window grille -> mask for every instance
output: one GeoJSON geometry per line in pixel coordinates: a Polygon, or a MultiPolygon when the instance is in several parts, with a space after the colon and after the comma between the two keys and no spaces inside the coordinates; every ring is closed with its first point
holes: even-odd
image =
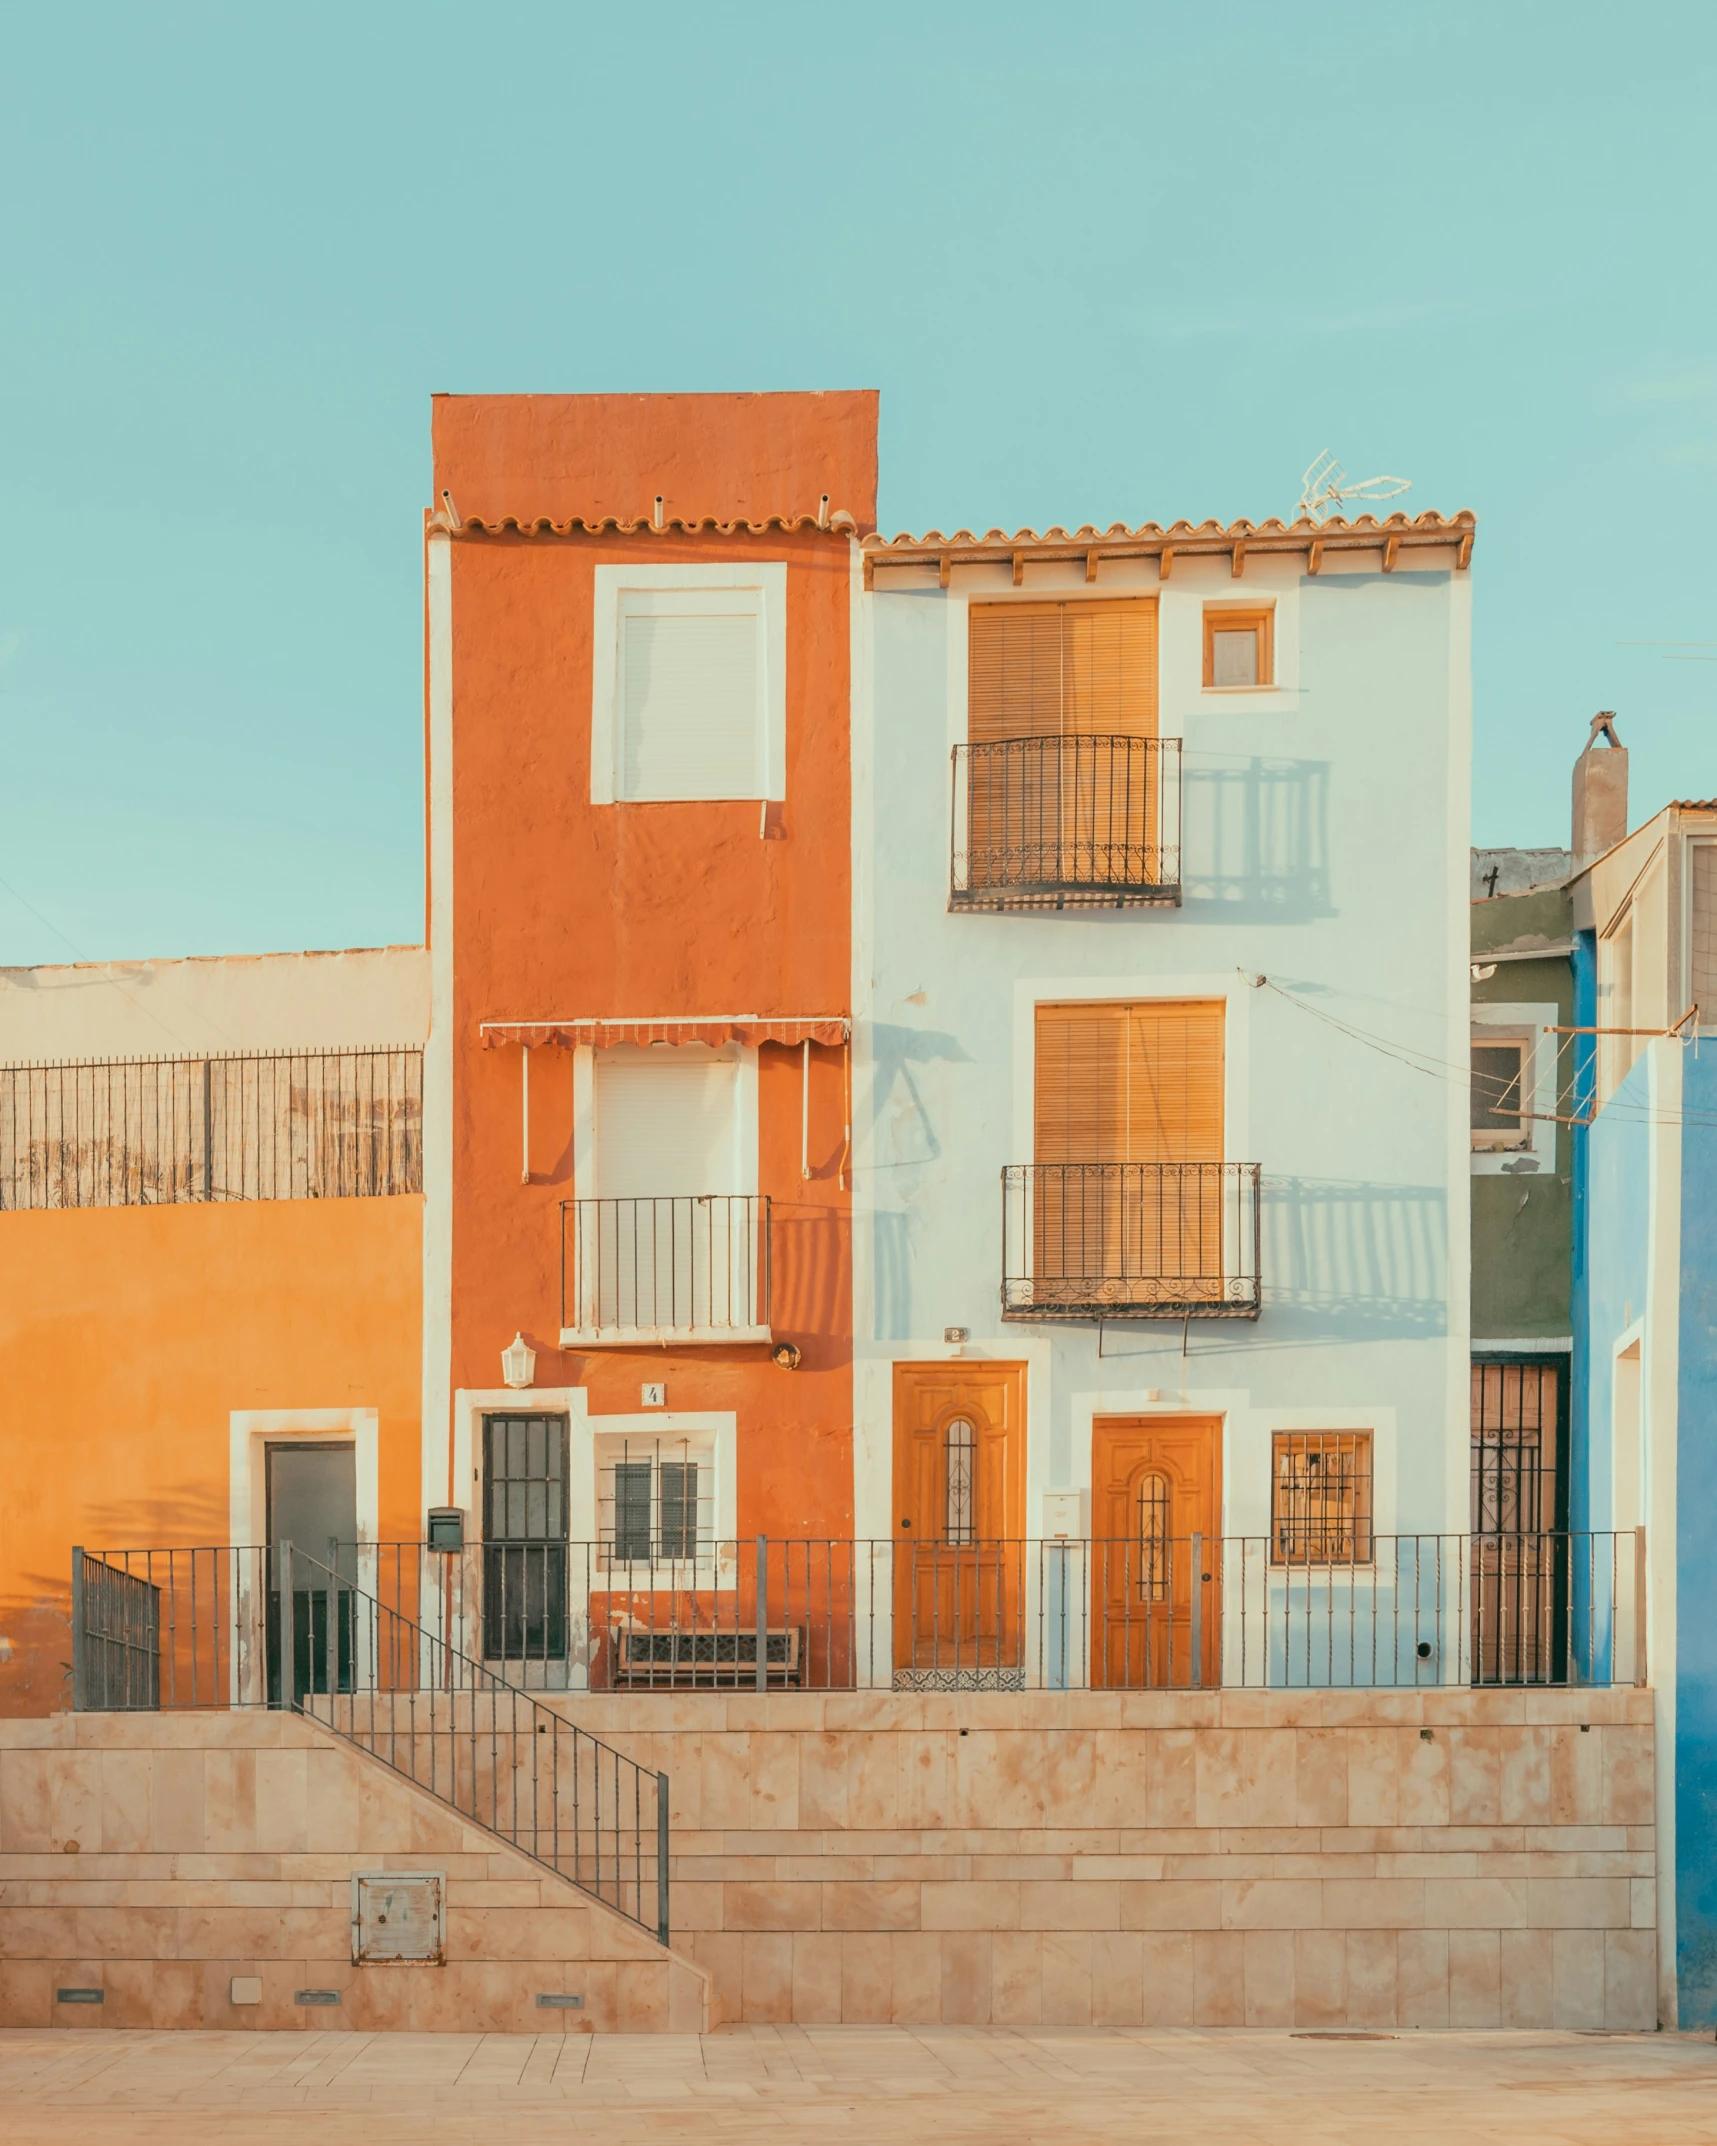
{"type": "Polygon", "coordinates": [[[1560,1526],[1558,1471],[1560,1372],[1558,1365],[1535,1362],[1475,1362],[1471,1371],[1472,1528],[1479,1535],[1537,1534],[1560,1526]]]}
{"type": "Polygon", "coordinates": [[[1546,1683],[1565,1677],[1573,1575],[1567,1520],[1565,1362],[1522,1359],[1476,1361],[1471,1368],[1472,1661],[1474,1682],[1481,1684],[1546,1683]]]}
{"type": "Polygon", "coordinates": [[[1154,1470],[1144,1475],[1139,1484],[1137,1507],[1139,1597],[1147,1602],[1167,1602],[1170,1590],[1170,1552],[1172,1505],[1171,1487],[1166,1476],[1154,1470]]]}
{"type": "Polygon", "coordinates": [[[496,1414],[484,1418],[484,1631],[486,1655],[492,1659],[560,1659],[566,1653],[568,1556],[568,1421],[562,1415],[496,1414]]]}
{"type": "Polygon", "coordinates": [[[944,1436],[945,1478],[944,1539],[951,1545],[969,1545],[975,1541],[975,1496],[976,1446],[975,1427],[969,1419],[957,1416],[948,1425],[944,1436]]]}
{"type": "Polygon", "coordinates": [[[714,1452],[685,1440],[657,1441],[621,1440],[600,1468],[600,1532],[604,1562],[613,1565],[646,1566],[696,1564],[714,1559],[714,1452]]]}
{"type": "Polygon", "coordinates": [[[1278,1432],[1273,1439],[1272,1563],[1285,1565],[1363,1564],[1372,1561],[1372,1439],[1367,1432],[1278,1432]]]}

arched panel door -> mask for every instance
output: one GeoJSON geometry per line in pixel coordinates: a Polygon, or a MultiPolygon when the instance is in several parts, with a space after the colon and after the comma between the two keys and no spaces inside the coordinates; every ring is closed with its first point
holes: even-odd
{"type": "Polygon", "coordinates": [[[1018,1682],[1023,1670],[1024,1481],[1025,1477],[1024,1366],[1004,1364],[897,1365],[895,1393],[895,1666],[911,1683],[959,1688],[1018,1682]]]}
{"type": "Polygon", "coordinates": [[[1218,1418],[1098,1418],[1093,1425],[1092,1683],[1113,1688],[1212,1688],[1220,1682],[1220,1603],[1221,1427],[1218,1418]],[[1195,1567],[1191,1549],[1196,1536],[1203,1552],[1195,1567]],[[1198,1616],[1193,1613],[1195,1587],[1199,1596],[1198,1616]]]}

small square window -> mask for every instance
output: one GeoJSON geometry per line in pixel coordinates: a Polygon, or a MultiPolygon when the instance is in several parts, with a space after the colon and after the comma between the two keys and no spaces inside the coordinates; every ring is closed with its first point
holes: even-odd
{"type": "Polygon", "coordinates": [[[1273,609],[1207,605],[1203,612],[1204,628],[1203,684],[1206,690],[1245,690],[1273,686],[1273,609]]]}
{"type": "Polygon", "coordinates": [[[1524,1089],[1528,1060],[1527,1044],[1522,1040],[1513,1039],[1476,1041],[1471,1046],[1471,1146],[1476,1150],[1508,1149],[1528,1145],[1530,1135],[1525,1115],[1524,1089]]]}
{"type": "Polygon", "coordinates": [[[1373,1558],[1372,1517],[1372,1441],[1370,1432],[1278,1432],[1273,1439],[1272,1533],[1271,1562],[1280,1565],[1368,1564],[1373,1558]]]}
{"type": "Polygon", "coordinates": [[[698,1564],[714,1557],[714,1454],[708,1447],[682,1439],[656,1441],[629,1437],[614,1442],[599,1460],[599,1523],[604,1561],[613,1566],[654,1567],[698,1564]]]}

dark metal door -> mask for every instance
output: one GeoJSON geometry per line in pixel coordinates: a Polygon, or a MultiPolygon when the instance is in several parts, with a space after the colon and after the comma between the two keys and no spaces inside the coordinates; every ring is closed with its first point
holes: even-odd
{"type": "Polygon", "coordinates": [[[1541,1684],[1567,1681],[1571,1566],[1568,1521],[1567,1443],[1568,1433],[1567,1358],[1475,1359],[1471,1376],[1472,1676],[1477,1684],[1541,1684]]]}

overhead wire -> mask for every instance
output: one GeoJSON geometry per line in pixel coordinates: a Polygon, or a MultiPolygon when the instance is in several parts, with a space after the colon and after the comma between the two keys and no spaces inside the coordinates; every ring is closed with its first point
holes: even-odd
{"type": "MultiPolygon", "coordinates": [[[[1262,973],[1238,971],[1253,988],[1268,989],[1292,1005],[1355,1042],[1412,1070],[1451,1085],[1470,1087],[1471,1071],[1420,1047],[1376,1035],[1317,1006],[1262,973]]],[[[1650,1108],[1613,1095],[1603,1109],[1615,1113],[1618,1123],[1691,1126],[1697,1129],[1717,1128],[1717,1114],[1654,1111],[1650,1108]]],[[[1589,1127],[1596,1118],[1537,1112],[1521,1112],[1523,1117],[1577,1127],[1589,1127]]],[[[1578,1068],[1565,1090],[1558,1092],[1557,1101],[1569,1100],[1581,1074],[1578,1068]]],[[[1684,1035],[1678,1037],[1684,1046],[1698,1039],[1684,1035]]]]}

